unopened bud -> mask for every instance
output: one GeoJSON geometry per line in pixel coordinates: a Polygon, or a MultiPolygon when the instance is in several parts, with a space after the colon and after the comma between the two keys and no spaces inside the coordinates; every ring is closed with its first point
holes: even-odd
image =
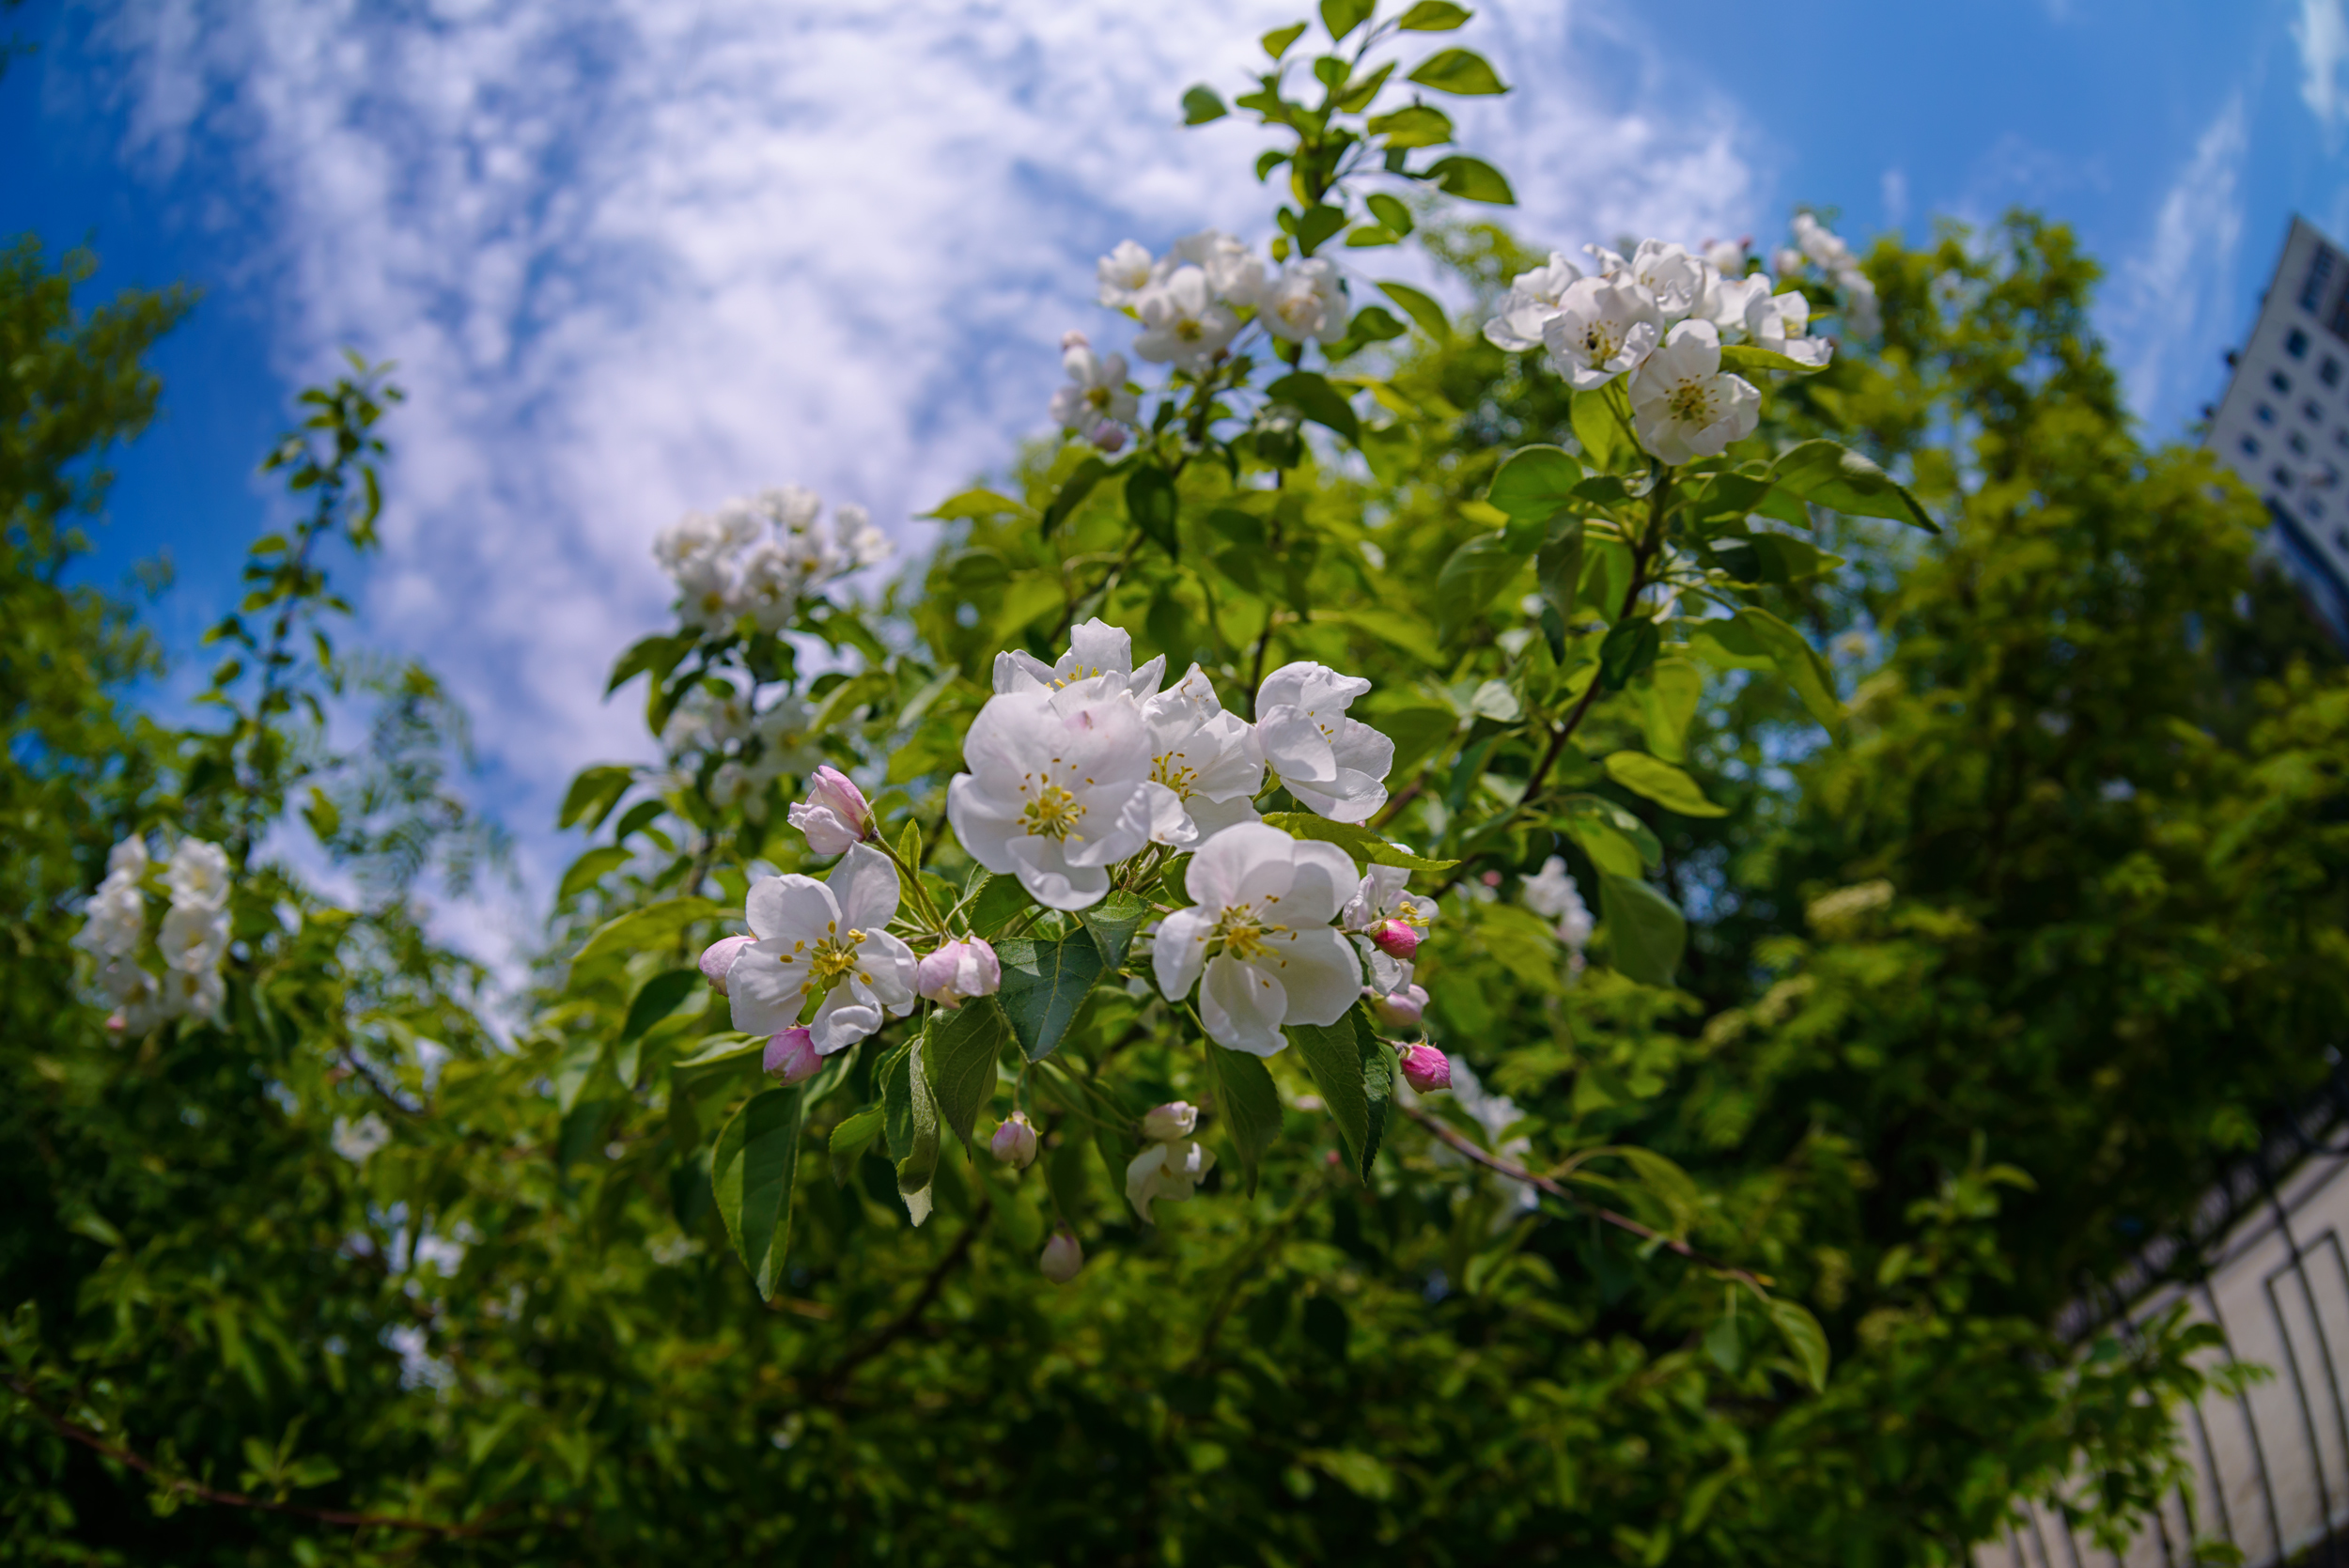
{"type": "Polygon", "coordinates": [[[1073,349],[1089,348],[1090,344],[1089,338],[1084,332],[1073,329],[1065,333],[1061,340],[1061,347],[1064,352],[1073,349]]]}
{"type": "Polygon", "coordinates": [[[1392,994],[1382,995],[1365,990],[1365,995],[1374,1017],[1381,1023],[1391,1028],[1407,1029],[1419,1026],[1429,1001],[1428,993],[1423,986],[1412,984],[1392,994]]]}
{"type": "Polygon", "coordinates": [[[995,994],[1002,985],[999,956],[986,940],[974,938],[949,941],[919,960],[915,987],[917,995],[955,1009],[967,998],[995,994]]]}
{"type": "Polygon", "coordinates": [[[766,1047],[762,1064],[765,1072],[787,1086],[801,1082],[813,1076],[821,1066],[822,1059],[815,1048],[810,1031],[803,1027],[797,1027],[773,1034],[766,1047]]]}
{"type": "Polygon", "coordinates": [[[1044,1248],[1038,1262],[1039,1270],[1049,1280],[1057,1284],[1066,1283],[1076,1276],[1083,1265],[1082,1249],[1072,1232],[1064,1227],[1056,1230],[1044,1248]]]}
{"type": "Polygon", "coordinates": [[[839,855],[870,835],[871,820],[869,805],[854,782],[837,769],[826,765],[817,767],[805,801],[791,806],[788,823],[804,833],[812,850],[818,855],[839,855]]]}
{"type": "Polygon", "coordinates": [[[1024,1112],[1015,1110],[1010,1118],[999,1125],[990,1141],[990,1149],[997,1161],[1023,1170],[1035,1159],[1038,1148],[1037,1133],[1024,1112]]]}
{"type": "Polygon", "coordinates": [[[1099,423],[1092,432],[1089,439],[1097,449],[1105,453],[1113,454],[1121,451],[1127,442],[1127,434],[1123,427],[1106,420],[1099,423]]]}
{"type": "Polygon", "coordinates": [[[736,956],[755,939],[743,935],[735,935],[723,938],[707,947],[698,958],[699,970],[720,996],[726,995],[725,976],[736,956]]]}
{"type": "Polygon", "coordinates": [[[1414,1091],[1423,1094],[1449,1089],[1451,1081],[1451,1067],[1447,1055],[1430,1044],[1420,1042],[1401,1048],[1400,1065],[1406,1080],[1414,1091]]]}
{"type": "Polygon", "coordinates": [[[1146,1112],[1142,1121],[1143,1137],[1152,1141],[1168,1142],[1190,1138],[1195,1129],[1198,1112],[1196,1108],[1186,1102],[1177,1101],[1159,1106],[1146,1112]]]}
{"type": "Polygon", "coordinates": [[[1421,933],[1408,923],[1399,919],[1388,919],[1374,925],[1368,934],[1371,941],[1380,952],[1399,960],[1411,959],[1422,940],[1421,933]]]}

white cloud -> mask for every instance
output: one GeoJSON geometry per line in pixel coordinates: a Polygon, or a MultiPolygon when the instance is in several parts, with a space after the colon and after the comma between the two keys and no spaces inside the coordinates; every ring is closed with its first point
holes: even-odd
{"type": "Polygon", "coordinates": [[[1905,223],[1908,206],[1908,183],[1905,171],[1897,166],[1885,169],[1880,179],[1880,198],[1885,222],[1888,226],[1897,228],[1905,223]]]}
{"type": "Polygon", "coordinates": [[[2342,0],[2301,0],[2300,13],[2291,29],[2303,67],[2302,96],[2305,103],[2329,135],[2337,132],[2343,118],[2349,116],[2349,84],[2343,84],[2343,67],[2349,65],[2349,19],[2344,18],[2342,0]]]}
{"type": "Polygon", "coordinates": [[[2115,359],[2122,368],[2133,408],[2158,426],[2173,411],[2172,401],[2191,396],[2195,388],[2182,380],[2190,367],[2215,367],[2222,337],[2235,328],[2236,297],[2232,284],[2244,219],[2241,181],[2248,139],[2244,100],[2232,98],[2199,138],[2194,153],[2161,204],[2148,246],[2120,271],[2109,317],[2115,359]]]}
{"type": "MultiPolygon", "coordinates": [[[[644,752],[633,703],[599,700],[615,652],[665,617],[665,589],[647,554],[652,534],[678,513],[761,485],[794,480],[867,505],[912,549],[926,537],[909,519],[1042,428],[1063,329],[1106,325],[1091,299],[1092,257],[1128,233],[1153,245],[1208,223],[1262,235],[1273,203],[1245,174],[1258,135],[1241,117],[1187,133],[1174,124],[1182,87],[1203,79],[1227,90],[1263,61],[1253,38],[1305,9],[1295,0],[1193,0],[1174,28],[1163,8],[916,0],[806,9],[747,0],[603,0],[555,7],[450,0],[410,7],[163,0],[126,11],[106,32],[135,161],[163,186],[203,202],[244,269],[230,286],[273,305],[278,363],[289,380],[331,374],[343,343],[397,362],[412,399],[390,427],[398,458],[366,615],[380,639],[428,655],[471,709],[526,847],[577,766],[644,752]]],[[[1567,246],[1633,229],[1698,238],[1753,226],[1757,186],[1739,114],[1596,12],[1527,0],[1465,34],[1519,85],[1507,99],[1457,104],[1465,141],[1508,171],[1525,206],[1510,217],[1529,237],[1567,246]],[[1579,51],[1594,37],[1637,69],[1611,112],[1590,108],[1579,51]]]]}

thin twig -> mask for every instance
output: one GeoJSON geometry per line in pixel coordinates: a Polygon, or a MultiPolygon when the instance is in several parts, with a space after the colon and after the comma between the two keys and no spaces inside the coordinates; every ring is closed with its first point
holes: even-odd
{"type": "Polygon", "coordinates": [[[65,1437],[155,1479],[164,1488],[210,1503],[285,1514],[350,1529],[378,1528],[456,1536],[479,1536],[514,1532],[526,1527],[520,1525],[451,1524],[393,1515],[369,1514],[339,1510],[318,1509],[218,1490],[187,1479],[163,1473],[150,1461],[124,1446],[116,1444],[42,1405],[28,1384],[11,1377],[7,1385],[24,1401],[31,1410],[65,1437]]]}
{"type": "Polygon", "coordinates": [[[910,1331],[942,1288],[947,1276],[965,1260],[992,1210],[991,1205],[982,1204],[949,1251],[933,1266],[915,1296],[905,1310],[859,1345],[843,1354],[826,1373],[820,1383],[820,1397],[829,1402],[835,1400],[851,1373],[910,1331]]]}
{"type": "Polygon", "coordinates": [[[1693,1263],[1737,1281],[1766,1296],[1768,1280],[1702,1252],[1681,1240],[1622,1214],[1595,1203],[1556,1182],[1492,1156],[1447,1124],[1421,1109],[1408,1105],[1402,1107],[1408,1114],[1469,1159],[1509,1178],[1528,1184],[1605,1222],[1662,1247],[1693,1263]]]}

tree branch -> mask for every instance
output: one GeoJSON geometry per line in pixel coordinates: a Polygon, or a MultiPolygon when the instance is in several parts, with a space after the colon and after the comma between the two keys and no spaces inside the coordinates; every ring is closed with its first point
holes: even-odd
{"type": "Polygon", "coordinates": [[[826,1374],[819,1384],[818,1397],[828,1403],[835,1401],[849,1376],[860,1365],[875,1357],[910,1331],[937,1296],[949,1274],[968,1257],[973,1242],[993,1210],[983,1203],[949,1251],[933,1266],[912,1301],[895,1317],[862,1343],[846,1352],[826,1374]]]}

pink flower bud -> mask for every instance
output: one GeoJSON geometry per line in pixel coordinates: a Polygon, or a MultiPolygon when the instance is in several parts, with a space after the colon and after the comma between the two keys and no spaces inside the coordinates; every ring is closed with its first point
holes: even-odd
{"type": "Polygon", "coordinates": [[[1000,959],[988,942],[976,938],[949,941],[918,961],[915,988],[918,995],[953,1009],[967,998],[995,994],[1001,984],[1000,959]]]}
{"type": "Polygon", "coordinates": [[[1366,997],[1373,1015],[1379,1022],[1395,1029],[1414,1028],[1420,1023],[1430,998],[1424,987],[1413,983],[1396,993],[1384,996],[1366,991],[1366,997]]]}
{"type": "Polygon", "coordinates": [[[1195,1129],[1198,1113],[1196,1108],[1186,1102],[1177,1101],[1159,1106],[1146,1112],[1142,1123],[1143,1135],[1147,1140],[1159,1142],[1169,1142],[1190,1138],[1195,1129]]]}
{"type": "Polygon", "coordinates": [[[1099,423],[1092,432],[1089,439],[1097,449],[1105,453],[1113,454],[1121,450],[1128,441],[1125,429],[1115,423],[1106,420],[1099,423]]]}
{"type": "Polygon", "coordinates": [[[1413,926],[1401,919],[1388,919],[1374,925],[1368,933],[1371,941],[1378,950],[1398,960],[1410,960],[1422,940],[1421,933],[1413,926]]]}
{"type": "Polygon", "coordinates": [[[1064,352],[1073,349],[1089,348],[1090,344],[1088,335],[1081,331],[1073,329],[1065,333],[1061,340],[1061,347],[1064,352]]]}
{"type": "Polygon", "coordinates": [[[799,1084],[811,1077],[821,1067],[822,1060],[816,1048],[809,1029],[796,1027],[772,1035],[766,1048],[762,1064],[767,1075],[779,1079],[786,1086],[799,1084]]]}
{"type": "Polygon", "coordinates": [[[1074,1278],[1083,1265],[1082,1249],[1072,1232],[1064,1227],[1057,1229],[1048,1242],[1039,1258],[1039,1269],[1047,1279],[1057,1284],[1063,1284],[1074,1278]]]}
{"type": "Polygon", "coordinates": [[[813,851],[823,856],[843,854],[855,844],[870,836],[871,819],[869,805],[850,778],[828,765],[819,766],[811,781],[807,800],[789,808],[789,824],[804,833],[813,851]]]}
{"type": "Polygon", "coordinates": [[[1420,1042],[1401,1048],[1400,1063],[1406,1080],[1414,1091],[1423,1094],[1449,1089],[1451,1081],[1451,1067],[1447,1055],[1430,1044],[1420,1042]]]}
{"type": "Polygon", "coordinates": [[[697,962],[700,970],[719,996],[726,995],[725,975],[736,956],[754,940],[751,936],[738,935],[722,938],[704,950],[697,962]]]}
{"type": "Polygon", "coordinates": [[[1037,1135],[1026,1113],[1015,1110],[1010,1118],[999,1125],[990,1141],[990,1149],[995,1158],[1017,1169],[1024,1169],[1035,1159],[1038,1148],[1037,1135]]]}
{"type": "Polygon", "coordinates": [[[1499,871],[1488,871],[1481,875],[1480,879],[1486,887],[1498,889],[1501,883],[1503,877],[1499,871]]]}

